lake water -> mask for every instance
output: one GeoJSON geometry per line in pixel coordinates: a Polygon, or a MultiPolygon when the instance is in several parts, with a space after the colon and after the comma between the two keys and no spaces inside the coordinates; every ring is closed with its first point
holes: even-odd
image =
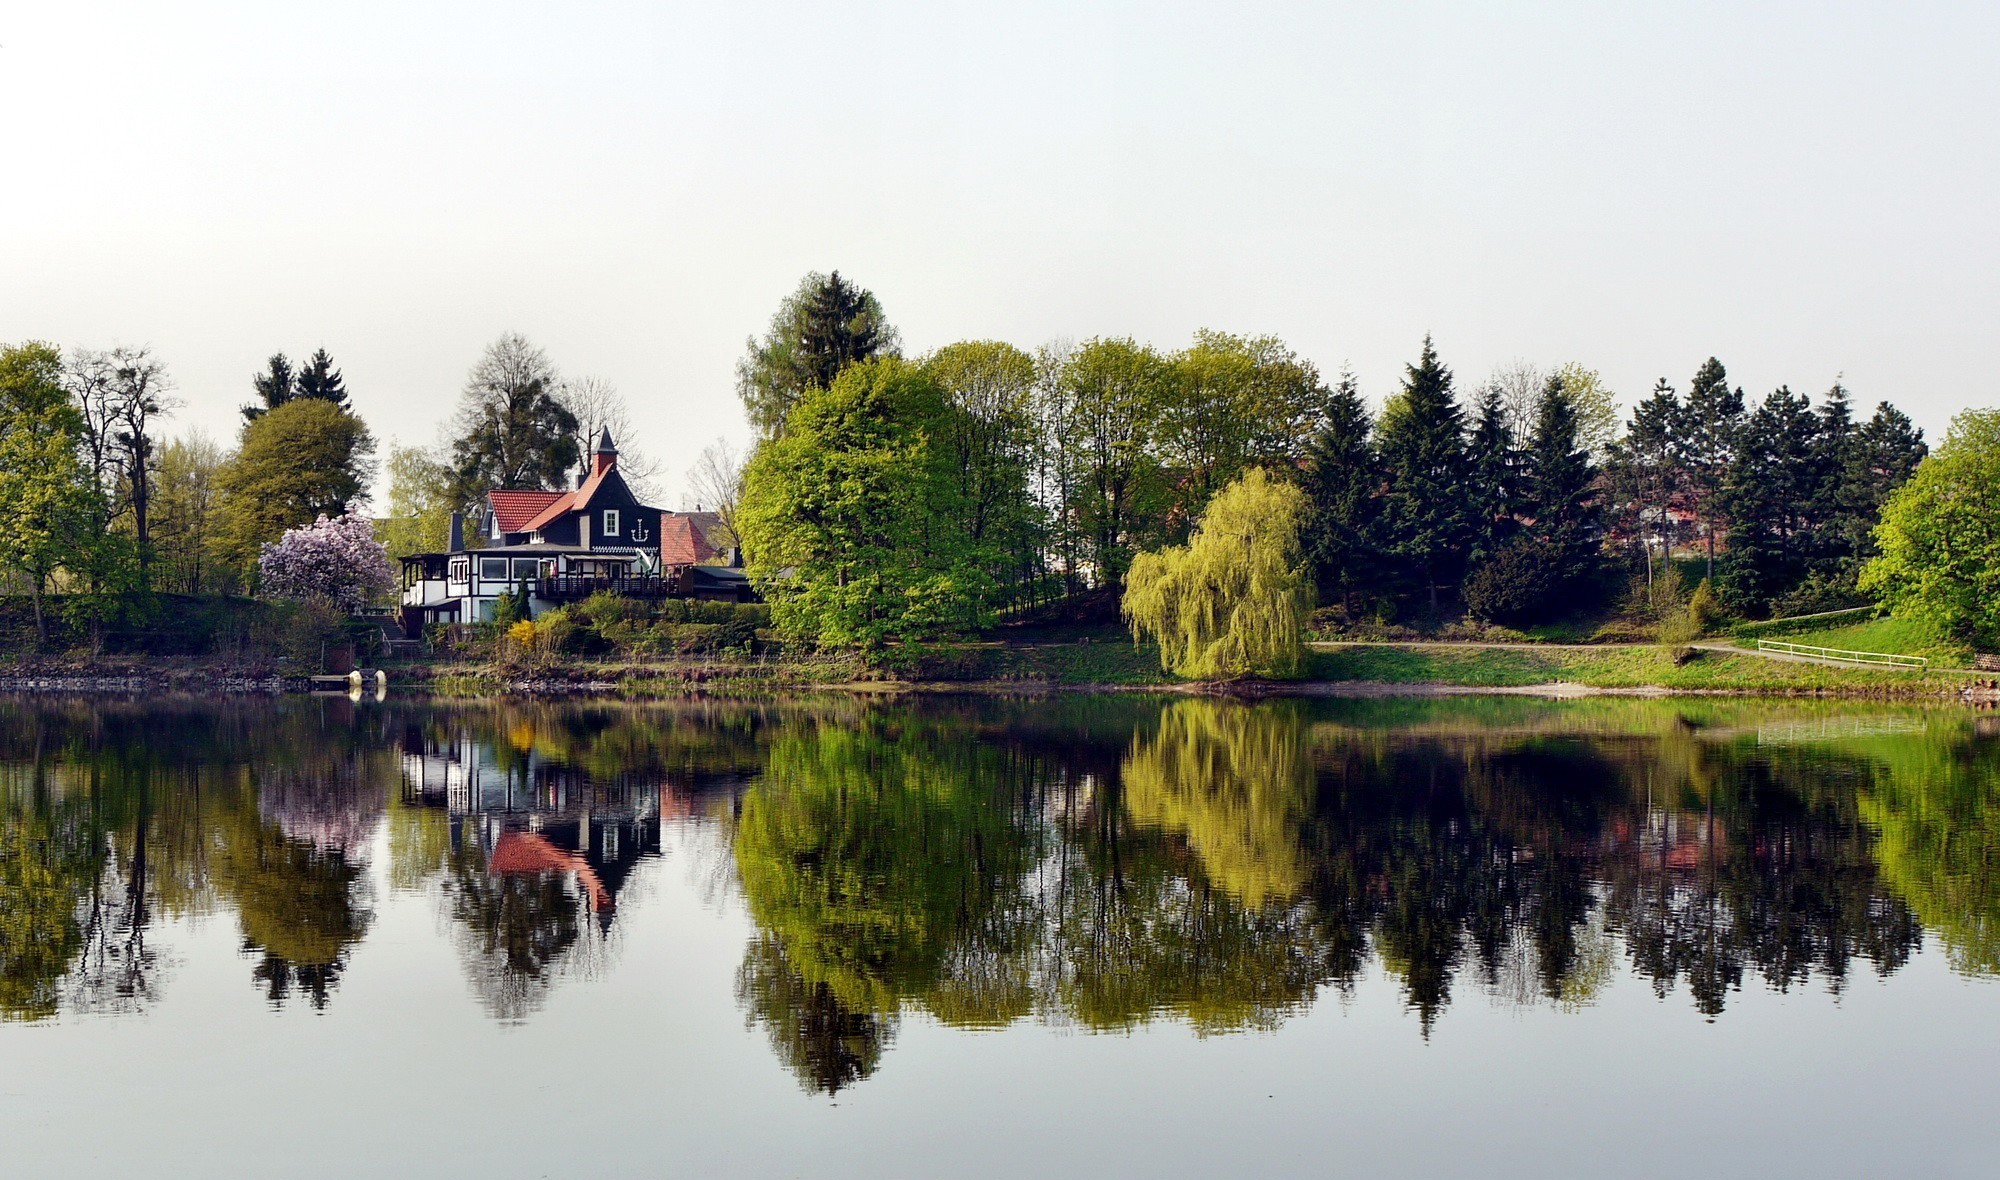
{"type": "Polygon", "coordinates": [[[651,705],[275,701],[0,701],[0,1173],[7,1175],[763,1175],[1995,1175],[2000,1160],[2000,725],[1962,710],[1736,701],[1386,700],[1258,703],[1067,696],[1039,702],[941,698],[651,705]]]}

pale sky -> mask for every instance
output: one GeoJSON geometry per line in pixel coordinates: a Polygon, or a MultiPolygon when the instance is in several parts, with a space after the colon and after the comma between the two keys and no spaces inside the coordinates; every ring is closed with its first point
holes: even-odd
{"type": "Polygon", "coordinates": [[[1279,335],[1330,373],[1349,362],[1378,402],[1429,331],[1467,390],[1500,363],[1583,361],[1629,402],[1664,374],[1678,386],[1712,353],[1753,396],[1782,383],[1817,395],[1842,372],[1860,403],[1894,400],[1936,439],[1954,411],[1998,402],[1986,367],[2000,307],[2000,4],[1181,4],[715,3],[15,3],[0,6],[0,342],[43,338],[67,347],[150,343],[168,364],[185,404],[168,427],[230,439],[266,355],[329,349],[379,439],[433,442],[482,346],[507,329],[524,332],[571,375],[600,375],[620,387],[677,503],[687,464],[717,434],[745,439],[732,366],[803,272],[836,268],[876,292],[912,352],[971,337],[1019,343],[1126,333],[1173,348],[1201,327],[1279,335]]]}

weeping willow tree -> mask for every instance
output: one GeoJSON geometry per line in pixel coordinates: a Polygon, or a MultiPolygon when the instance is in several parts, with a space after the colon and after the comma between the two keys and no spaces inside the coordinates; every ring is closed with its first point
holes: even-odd
{"type": "Polygon", "coordinates": [[[1299,538],[1307,501],[1298,488],[1253,470],[1218,493],[1201,518],[1188,544],[1139,555],[1129,571],[1122,607],[1136,640],[1152,637],[1159,643],[1163,669],[1191,679],[1292,678],[1303,672],[1305,623],[1312,604],[1312,584],[1305,571],[1299,538]]]}

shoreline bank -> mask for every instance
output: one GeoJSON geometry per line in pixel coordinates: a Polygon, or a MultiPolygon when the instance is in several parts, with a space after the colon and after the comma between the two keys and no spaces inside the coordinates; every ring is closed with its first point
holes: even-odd
{"type": "MultiPolygon", "coordinates": [[[[589,697],[643,700],[696,696],[764,696],[801,693],[1042,695],[1084,693],[1138,693],[1182,696],[1343,698],[1493,695],[1553,698],[1707,696],[2000,703],[2000,679],[1975,674],[1898,672],[1798,664],[1720,650],[1691,665],[1675,664],[1667,648],[1623,644],[1533,652],[1442,643],[1434,645],[1348,645],[1334,652],[1316,652],[1307,677],[1294,681],[1185,682],[1168,680],[1141,661],[1104,661],[1103,645],[1082,644],[1048,659],[1049,648],[1038,649],[1031,663],[1020,649],[979,649],[982,661],[953,660],[947,675],[871,674],[850,661],[574,663],[532,670],[446,661],[385,664],[389,692],[444,697],[589,697]]],[[[279,695],[314,691],[311,676],[267,665],[233,665],[225,661],[51,660],[0,668],[0,694],[99,695],[279,695]]]]}

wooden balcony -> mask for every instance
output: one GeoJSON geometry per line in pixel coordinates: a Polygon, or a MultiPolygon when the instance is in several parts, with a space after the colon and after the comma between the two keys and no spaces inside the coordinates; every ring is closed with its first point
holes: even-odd
{"type": "Polygon", "coordinates": [[[676,579],[670,576],[632,575],[615,576],[578,574],[557,574],[536,580],[535,596],[543,601],[559,603],[583,600],[594,593],[603,592],[634,599],[656,599],[676,596],[676,579]]]}

